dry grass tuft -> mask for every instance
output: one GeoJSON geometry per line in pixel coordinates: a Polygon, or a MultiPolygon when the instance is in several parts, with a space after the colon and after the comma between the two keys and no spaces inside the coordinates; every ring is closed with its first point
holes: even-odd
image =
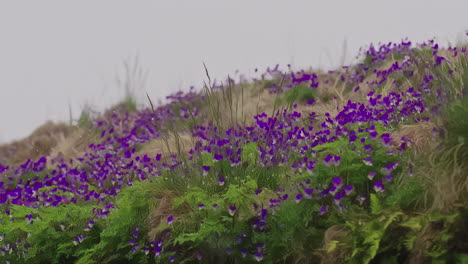
{"type": "Polygon", "coordinates": [[[346,229],[343,225],[334,225],[325,231],[323,243],[324,247],[320,249],[318,253],[321,258],[321,264],[327,264],[344,263],[347,256],[351,255],[351,249],[339,245],[333,250],[329,252],[328,249],[331,243],[334,243],[336,240],[341,242],[349,236],[349,235],[346,229]]]}
{"type": "Polygon", "coordinates": [[[42,156],[46,156],[50,154],[53,148],[55,148],[58,144],[60,137],[68,137],[70,133],[70,129],[69,126],[63,123],[53,123],[52,121],[48,121],[43,125],[36,129],[29,137],[0,146],[0,163],[11,165],[18,165],[23,163],[28,159],[35,160],[42,156]]]}
{"type": "Polygon", "coordinates": [[[156,200],[155,208],[151,211],[147,219],[147,223],[149,228],[148,237],[150,241],[157,241],[161,238],[162,234],[162,227],[167,224],[167,219],[169,216],[173,216],[175,221],[176,215],[172,208],[172,202],[175,196],[170,192],[168,191],[157,195],[161,197],[156,200]]]}
{"type": "MultiPolygon", "coordinates": [[[[90,144],[98,142],[100,138],[98,134],[91,131],[87,129],[75,128],[66,136],[61,134],[56,138],[57,142],[56,146],[52,148],[49,153],[50,157],[59,157],[64,159],[65,161],[83,156],[87,149],[90,144]]],[[[48,163],[48,167],[53,167],[49,159],[48,163]]]]}
{"type": "Polygon", "coordinates": [[[428,147],[432,149],[435,149],[437,143],[438,143],[437,139],[433,136],[432,132],[435,126],[432,122],[423,121],[425,122],[420,122],[415,124],[409,125],[402,125],[400,129],[392,134],[392,137],[397,140],[403,137],[408,138],[412,143],[411,147],[412,151],[416,154],[421,154],[426,151],[428,147]]]}
{"type": "Polygon", "coordinates": [[[173,154],[178,154],[179,152],[184,153],[188,153],[188,151],[194,147],[193,139],[190,135],[186,134],[179,134],[175,135],[171,134],[163,138],[159,138],[151,140],[144,144],[142,149],[137,152],[138,155],[148,155],[149,157],[153,157],[157,154],[162,154],[165,158],[173,154]],[[180,148],[179,150],[177,147],[178,143],[180,148]]]}
{"type": "Polygon", "coordinates": [[[418,235],[415,240],[412,248],[407,259],[407,263],[411,264],[413,263],[417,264],[418,263],[430,263],[432,259],[425,254],[432,248],[433,242],[438,236],[440,232],[440,227],[441,223],[435,222],[431,222],[426,225],[423,229],[418,235]]]}

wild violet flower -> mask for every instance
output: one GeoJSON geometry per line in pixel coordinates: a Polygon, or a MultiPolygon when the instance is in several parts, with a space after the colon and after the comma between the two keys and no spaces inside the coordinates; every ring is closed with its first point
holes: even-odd
{"type": "Polygon", "coordinates": [[[301,200],[303,196],[303,195],[304,194],[301,193],[297,194],[294,200],[295,200],[296,204],[298,204],[301,200]]]}
{"type": "Polygon", "coordinates": [[[217,210],[218,206],[218,204],[213,204],[212,206],[212,210],[215,211],[217,210]]]}
{"type": "Polygon", "coordinates": [[[392,173],[392,172],[400,163],[398,162],[393,163],[387,164],[383,169],[382,167],[382,172],[387,175],[392,173]]]}
{"type": "Polygon", "coordinates": [[[154,254],[154,256],[160,258],[161,256],[162,248],[159,246],[158,245],[155,249],[154,254]]]}
{"type": "Polygon", "coordinates": [[[334,156],[332,161],[332,165],[333,164],[337,167],[339,166],[341,158],[340,156],[334,156]]]}
{"type": "Polygon", "coordinates": [[[175,261],[175,256],[173,255],[169,257],[169,260],[171,263],[175,261]]]}
{"type": "Polygon", "coordinates": [[[138,238],[139,227],[137,226],[136,225],[135,229],[132,234],[133,238],[136,239],[138,238]]]}
{"type": "Polygon", "coordinates": [[[200,210],[204,209],[205,205],[203,204],[198,204],[198,209],[200,210]]]}
{"type": "Polygon", "coordinates": [[[351,194],[352,193],[354,189],[352,185],[347,185],[344,189],[345,193],[347,196],[351,194]]]}
{"type": "Polygon", "coordinates": [[[247,252],[248,252],[246,248],[242,248],[241,250],[241,254],[242,258],[246,258],[247,254],[247,252]]]}
{"type": "Polygon", "coordinates": [[[379,181],[375,182],[374,186],[374,190],[377,192],[383,192],[384,190],[384,186],[382,182],[383,181],[379,181]]]}
{"type": "Polygon", "coordinates": [[[87,225],[84,229],[84,231],[90,231],[92,228],[95,222],[92,220],[90,220],[87,225]]]}
{"type": "Polygon", "coordinates": [[[325,165],[325,166],[329,167],[331,163],[332,159],[332,155],[328,154],[324,159],[323,161],[325,165]]]}
{"type": "Polygon", "coordinates": [[[264,257],[262,252],[258,252],[255,254],[255,258],[257,262],[259,262],[263,260],[263,256],[264,257]]]}
{"type": "Polygon", "coordinates": [[[214,160],[217,161],[219,161],[223,159],[223,155],[217,154],[214,155],[214,160]]]}
{"type": "Polygon", "coordinates": [[[169,216],[167,219],[167,224],[170,225],[173,223],[173,216],[169,216]]]}
{"type": "Polygon", "coordinates": [[[376,173],[374,172],[369,172],[368,177],[369,180],[373,180],[374,176],[375,178],[376,173]]]}
{"type": "Polygon", "coordinates": [[[326,205],[324,205],[320,208],[319,213],[320,211],[320,215],[324,215],[327,211],[328,210],[328,206],[326,205]]]}
{"type": "Polygon", "coordinates": [[[225,183],[225,178],[223,177],[219,177],[219,178],[218,182],[220,186],[223,186],[225,183]]]}
{"type": "Polygon", "coordinates": [[[202,167],[203,171],[203,176],[207,176],[211,168],[210,166],[204,166],[202,167]]]}
{"type": "Polygon", "coordinates": [[[313,189],[309,188],[307,188],[303,191],[305,191],[304,197],[305,195],[306,199],[312,199],[313,189]]]}
{"type": "Polygon", "coordinates": [[[229,213],[231,216],[235,216],[234,215],[237,209],[236,206],[232,205],[230,206],[229,207],[229,213]]]}
{"type": "Polygon", "coordinates": [[[374,165],[373,164],[373,162],[371,158],[370,157],[368,158],[363,158],[362,161],[363,161],[365,165],[370,166],[374,165]]]}
{"type": "Polygon", "coordinates": [[[140,245],[135,245],[131,250],[131,254],[133,254],[138,250],[139,246],[140,245]]]}
{"type": "Polygon", "coordinates": [[[385,178],[386,181],[389,182],[392,180],[393,176],[394,175],[388,174],[390,175],[386,175],[385,178]]]}
{"type": "Polygon", "coordinates": [[[336,177],[332,178],[332,181],[331,181],[333,185],[334,186],[338,189],[342,187],[343,183],[341,177],[336,177]]]}
{"type": "Polygon", "coordinates": [[[73,243],[75,246],[82,242],[85,238],[87,236],[83,235],[78,235],[80,236],[75,237],[73,241],[73,243]]]}
{"type": "Polygon", "coordinates": [[[359,204],[362,205],[366,199],[366,196],[364,195],[360,195],[358,198],[359,204]]]}

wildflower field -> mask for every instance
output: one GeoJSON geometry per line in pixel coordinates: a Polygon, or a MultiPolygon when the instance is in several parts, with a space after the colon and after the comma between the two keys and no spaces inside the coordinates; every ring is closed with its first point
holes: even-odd
{"type": "Polygon", "coordinates": [[[0,263],[81,263],[138,263],[468,263],[468,98],[468,53],[466,44],[442,48],[433,40],[417,44],[405,40],[399,43],[372,45],[360,51],[361,62],[332,71],[294,70],[289,65],[282,70],[278,66],[257,72],[257,78],[228,78],[223,82],[212,80],[206,67],[205,87],[169,95],[167,103],[157,105],[148,94],[147,108],[137,107],[130,95],[120,104],[103,113],[83,111],[79,120],[68,125],[48,123],[23,140],[0,146],[0,263]]]}

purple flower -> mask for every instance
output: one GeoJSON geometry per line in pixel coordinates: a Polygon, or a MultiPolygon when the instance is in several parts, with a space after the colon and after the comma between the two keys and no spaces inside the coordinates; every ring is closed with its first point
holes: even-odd
{"type": "Polygon", "coordinates": [[[320,209],[320,215],[324,215],[328,209],[328,206],[327,205],[323,205],[320,209]]]}
{"type": "Polygon", "coordinates": [[[323,161],[325,165],[325,166],[329,167],[332,160],[332,155],[328,154],[324,159],[324,161],[323,161]]]}
{"type": "Polygon", "coordinates": [[[350,195],[353,191],[354,189],[352,185],[347,185],[344,189],[346,195],[350,195]]]}
{"type": "Polygon", "coordinates": [[[305,195],[306,199],[312,199],[313,189],[309,188],[306,188],[305,191],[305,195]]]}
{"type": "Polygon", "coordinates": [[[209,172],[211,168],[210,166],[205,166],[201,167],[203,168],[203,174],[204,176],[208,175],[209,172]]]}
{"type": "Polygon", "coordinates": [[[364,195],[360,195],[358,198],[358,200],[361,206],[363,204],[366,199],[366,196],[364,195]]]}
{"type": "Polygon", "coordinates": [[[175,261],[175,255],[174,257],[173,255],[169,257],[169,260],[171,263],[175,261]]]}
{"type": "Polygon", "coordinates": [[[339,166],[341,158],[340,156],[334,156],[332,162],[335,166],[339,166]]]}
{"type": "Polygon", "coordinates": [[[337,202],[341,200],[345,195],[345,192],[343,191],[339,191],[341,192],[336,193],[334,197],[335,202],[337,202]]]}
{"type": "Polygon", "coordinates": [[[229,207],[229,213],[231,216],[235,216],[234,215],[237,209],[236,206],[232,205],[230,206],[229,207]]]}
{"type": "Polygon", "coordinates": [[[255,255],[255,260],[256,258],[257,262],[259,262],[263,260],[263,253],[259,252],[258,251],[255,255]]]}
{"type": "Polygon", "coordinates": [[[343,185],[341,177],[336,177],[332,178],[332,183],[337,189],[341,188],[342,184],[343,185]]]}
{"type": "Polygon", "coordinates": [[[212,210],[215,211],[217,210],[218,206],[218,204],[213,204],[212,206],[212,210]]]}
{"type": "Polygon", "coordinates": [[[282,200],[287,200],[289,196],[288,194],[284,194],[282,197],[282,200]]]}
{"type": "Polygon", "coordinates": [[[300,193],[298,194],[297,194],[295,198],[295,202],[298,203],[300,202],[303,196],[303,195],[304,194],[300,193]]]}
{"type": "Polygon", "coordinates": [[[137,225],[136,227],[132,234],[133,238],[136,239],[138,238],[139,227],[137,225]]]}
{"type": "Polygon", "coordinates": [[[401,163],[398,162],[394,162],[396,163],[391,163],[385,166],[385,168],[382,168],[383,173],[389,175],[387,174],[391,174],[394,169],[401,163]]]}
{"type": "Polygon", "coordinates": [[[393,176],[394,175],[388,174],[390,175],[386,175],[385,178],[386,181],[389,182],[392,180],[393,176]]]}
{"type": "Polygon", "coordinates": [[[225,183],[225,178],[223,177],[219,177],[219,181],[218,182],[220,186],[223,186],[225,183]]]}
{"type": "Polygon", "coordinates": [[[384,190],[384,186],[382,182],[383,181],[379,181],[375,182],[374,186],[374,190],[377,192],[383,192],[384,190]]]}
{"type": "Polygon", "coordinates": [[[200,210],[204,209],[205,205],[203,204],[198,204],[198,209],[200,210]]]}
{"type": "Polygon", "coordinates": [[[245,258],[247,255],[247,249],[246,248],[242,248],[241,250],[241,254],[242,258],[245,258]]]}
{"type": "Polygon", "coordinates": [[[173,216],[169,216],[167,219],[167,224],[170,225],[173,223],[173,216]]]}
{"type": "Polygon", "coordinates": [[[375,178],[376,173],[374,172],[369,172],[368,176],[369,180],[373,180],[374,176],[375,178]]]}
{"type": "Polygon", "coordinates": [[[371,158],[370,157],[368,158],[363,158],[362,161],[363,161],[365,165],[370,166],[374,165],[373,164],[373,162],[371,158]]]}

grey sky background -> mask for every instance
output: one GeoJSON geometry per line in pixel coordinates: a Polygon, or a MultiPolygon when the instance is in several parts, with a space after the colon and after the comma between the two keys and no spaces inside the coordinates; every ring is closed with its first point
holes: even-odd
{"type": "Polygon", "coordinates": [[[421,42],[435,37],[438,42],[446,46],[448,41],[454,43],[464,35],[464,30],[468,29],[468,1],[393,0],[315,1],[238,0],[234,1],[214,0],[167,1],[147,0],[81,0],[77,1],[55,0],[0,0],[0,143],[25,137],[47,120],[69,122],[69,104],[76,119],[86,103],[100,111],[120,100],[125,92],[116,85],[116,76],[122,76],[123,59],[139,54],[141,66],[149,72],[146,89],[139,92],[141,97],[147,91],[152,98],[162,98],[172,92],[193,85],[200,89],[205,77],[202,62],[206,63],[213,78],[223,79],[237,71],[251,77],[255,68],[263,70],[278,63],[284,68],[289,62],[296,69],[312,66],[327,69],[340,65],[344,40],[347,41],[347,64],[357,55],[359,48],[370,43],[399,41],[406,36],[414,42],[421,42]]]}

